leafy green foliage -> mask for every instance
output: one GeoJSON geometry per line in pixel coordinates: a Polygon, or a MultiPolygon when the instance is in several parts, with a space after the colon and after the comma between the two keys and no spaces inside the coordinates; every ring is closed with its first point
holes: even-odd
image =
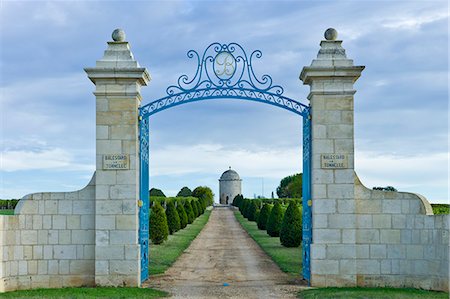
{"type": "Polygon", "coordinates": [[[180,221],[180,228],[183,229],[187,226],[188,222],[188,217],[185,210],[183,205],[181,203],[177,203],[177,207],[176,207],[178,215],[179,215],[180,221]]]}
{"type": "Polygon", "coordinates": [[[264,204],[262,209],[261,209],[257,223],[258,228],[261,230],[266,230],[267,226],[268,219],[270,215],[272,207],[270,204],[264,204]]]}
{"type": "Polygon", "coordinates": [[[298,173],[284,178],[280,181],[280,185],[278,186],[276,191],[279,198],[289,198],[287,197],[296,198],[301,198],[302,196],[302,173],[298,173]]]}
{"type": "Polygon", "coordinates": [[[247,208],[247,219],[250,221],[255,221],[256,219],[256,212],[259,211],[257,204],[255,201],[256,200],[251,200],[247,208]]]}
{"type": "Polygon", "coordinates": [[[0,210],[11,210],[15,209],[16,206],[19,201],[20,200],[15,199],[11,199],[9,200],[0,200],[0,210]]]}
{"type": "Polygon", "coordinates": [[[397,189],[391,186],[388,186],[384,187],[373,187],[373,190],[388,191],[392,191],[397,192],[397,189]]]}
{"type": "Polygon", "coordinates": [[[171,200],[167,205],[166,212],[165,210],[169,231],[169,233],[172,234],[177,231],[180,230],[181,226],[180,222],[180,218],[173,202],[171,200]]]}
{"type": "Polygon", "coordinates": [[[151,208],[150,221],[150,238],[153,244],[160,244],[167,240],[168,235],[169,231],[167,220],[165,212],[163,208],[159,203],[155,203],[151,208]]]}
{"type": "Polygon", "coordinates": [[[151,197],[153,196],[162,197],[166,197],[164,193],[163,194],[162,190],[155,188],[151,188],[149,192],[149,196],[151,197]]]}
{"type": "Polygon", "coordinates": [[[40,299],[44,298],[59,299],[83,299],[106,298],[138,298],[142,299],[153,298],[159,298],[169,296],[166,292],[148,288],[113,287],[97,287],[82,287],[76,288],[72,287],[68,287],[53,289],[44,289],[24,290],[2,293],[1,298],[15,298],[40,299]]]}
{"type": "Polygon", "coordinates": [[[190,203],[192,207],[194,218],[194,219],[198,217],[199,215],[198,207],[196,203],[196,201],[191,201],[190,203]]]}
{"type": "Polygon", "coordinates": [[[431,204],[432,206],[433,212],[435,215],[444,214],[450,214],[450,205],[448,204],[431,204]]]}
{"type": "Polygon", "coordinates": [[[233,200],[232,205],[236,207],[240,207],[242,203],[242,202],[244,199],[243,195],[239,195],[241,194],[237,195],[236,195],[233,200]]]}
{"type": "Polygon", "coordinates": [[[188,224],[190,224],[194,221],[195,217],[193,209],[191,204],[190,201],[187,200],[184,205],[185,210],[187,215],[188,220],[188,224]]]}
{"type": "Polygon", "coordinates": [[[288,207],[284,215],[281,227],[280,234],[280,241],[283,246],[288,247],[297,247],[301,244],[302,236],[302,216],[299,209],[295,203],[291,202],[288,207]]]}
{"type": "Polygon", "coordinates": [[[272,209],[267,223],[267,233],[272,237],[278,237],[280,232],[282,220],[283,218],[283,214],[281,206],[279,202],[277,202],[272,209]]]}
{"type": "Polygon", "coordinates": [[[192,192],[192,196],[197,198],[206,200],[206,202],[207,206],[211,206],[213,203],[214,194],[210,188],[205,186],[198,186],[200,187],[196,187],[192,192]]]}
{"type": "Polygon", "coordinates": [[[192,196],[192,192],[189,188],[185,186],[184,188],[183,186],[176,196],[177,197],[188,197],[192,196]]]}

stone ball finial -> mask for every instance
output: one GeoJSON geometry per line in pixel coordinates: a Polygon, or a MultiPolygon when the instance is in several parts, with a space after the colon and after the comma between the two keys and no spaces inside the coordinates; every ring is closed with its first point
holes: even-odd
{"type": "Polygon", "coordinates": [[[336,40],[338,35],[337,31],[333,28],[329,28],[325,31],[324,36],[326,40],[336,40]]]}
{"type": "Polygon", "coordinates": [[[119,28],[117,29],[115,29],[112,33],[112,37],[113,41],[117,42],[121,42],[125,41],[125,37],[126,37],[124,30],[123,30],[119,28]]]}

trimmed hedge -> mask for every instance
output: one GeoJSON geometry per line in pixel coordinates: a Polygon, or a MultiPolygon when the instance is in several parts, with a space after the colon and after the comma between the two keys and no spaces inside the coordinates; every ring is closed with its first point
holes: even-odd
{"type": "Polygon", "coordinates": [[[181,229],[180,218],[173,202],[171,201],[167,203],[167,207],[165,212],[166,214],[169,231],[169,235],[174,233],[181,229]]]}
{"type": "Polygon", "coordinates": [[[184,208],[182,204],[181,203],[177,203],[177,207],[176,207],[180,220],[180,228],[183,229],[187,226],[188,222],[188,217],[184,208]]]}
{"type": "Polygon", "coordinates": [[[267,225],[267,233],[272,237],[279,237],[281,226],[281,225],[283,218],[283,214],[281,206],[279,202],[276,202],[270,214],[267,225]]]}
{"type": "Polygon", "coordinates": [[[268,219],[270,215],[272,208],[273,207],[269,204],[264,204],[263,208],[261,209],[257,223],[258,228],[261,230],[265,230],[267,229],[267,225],[268,219]]]}
{"type": "Polygon", "coordinates": [[[185,210],[187,215],[188,220],[188,224],[191,224],[195,219],[195,217],[192,205],[191,204],[187,199],[184,205],[185,210]]]}
{"type": "Polygon", "coordinates": [[[159,203],[155,203],[151,209],[150,222],[149,220],[150,230],[150,238],[153,244],[160,244],[164,242],[167,238],[169,234],[169,230],[166,216],[165,212],[163,208],[159,203]]]}
{"type": "Polygon", "coordinates": [[[247,211],[248,209],[248,217],[247,217],[249,221],[256,221],[256,215],[255,215],[258,210],[258,207],[255,201],[253,200],[251,200],[249,205],[248,206],[247,211]]]}
{"type": "Polygon", "coordinates": [[[283,246],[288,247],[297,247],[301,244],[302,238],[302,216],[299,209],[295,203],[291,202],[288,207],[284,215],[281,227],[280,234],[280,241],[283,246]]]}

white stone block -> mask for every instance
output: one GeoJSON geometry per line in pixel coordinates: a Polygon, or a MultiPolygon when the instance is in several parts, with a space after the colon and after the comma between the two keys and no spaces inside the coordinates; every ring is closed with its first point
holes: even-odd
{"type": "MultiPolygon", "coordinates": [[[[353,138],[353,125],[343,124],[337,124],[335,125],[328,125],[327,128],[327,132],[328,138],[334,138],[332,139],[342,138],[346,139],[349,138],[353,138]]],[[[339,119],[339,123],[341,122],[339,119]]]]}
{"type": "Polygon", "coordinates": [[[71,260],[70,263],[70,274],[87,275],[93,275],[95,272],[95,265],[93,261],[87,260],[71,260]]]}
{"type": "Polygon", "coordinates": [[[322,199],[315,199],[313,202],[313,211],[314,215],[319,214],[324,214],[335,213],[336,211],[336,200],[322,199]]]}
{"type": "Polygon", "coordinates": [[[138,272],[139,266],[139,262],[138,260],[134,261],[127,261],[113,260],[111,261],[110,262],[110,274],[127,275],[134,275],[138,272]]]}
{"type": "Polygon", "coordinates": [[[313,228],[313,237],[314,243],[318,244],[323,243],[321,244],[341,243],[341,231],[338,229],[317,229],[313,228]]]}
{"type": "Polygon", "coordinates": [[[312,127],[312,135],[314,139],[326,139],[327,137],[326,128],[328,127],[325,125],[315,125],[313,126],[312,127]]]}
{"type": "Polygon", "coordinates": [[[387,251],[386,249],[386,245],[384,244],[372,244],[374,245],[370,245],[370,258],[375,259],[382,259],[386,258],[387,251]]]}
{"type": "Polygon", "coordinates": [[[333,170],[326,170],[318,169],[312,171],[312,181],[313,185],[316,184],[332,184],[334,180],[333,170]]]}
{"type": "Polygon", "coordinates": [[[128,260],[139,260],[140,258],[140,246],[138,245],[125,245],[125,259],[128,260]]]}
{"type": "Polygon", "coordinates": [[[57,260],[49,260],[48,263],[48,274],[59,274],[59,264],[57,260]]]}
{"type": "Polygon", "coordinates": [[[381,200],[357,200],[356,203],[356,208],[357,212],[362,213],[369,214],[373,214],[382,213],[381,202],[381,200]]]}
{"type": "Polygon", "coordinates": [[[58,244],[59,242],[59,231],[57,230],[49,230],[48,233],[48,244],[58,244]]]}
{"type": "Polygon", "coordinates": [[[23,259],[28,260],[32,259],[33,258],[32,251],[32,246],[28,245],[29,246],[23,246],[23,259]]]}
{"type": "Polygon", "coordinates": [[[137,213],[137,200],[123,200],[122,203],[123,214],[132,214],[136,215],[137,213]]]}
{"type": "Polygon", "coordinates": [[[43,223],[43,219],[41,215],[33,215],[32,225],[32,229],[37,230],[38,230],[42,229],[43,223]]]}
{"type": "Polygon", "coordinates": [[[61,215],[68,214],[72,214],[72,200],[62,200],[58,202],[58,213],[61,215]]]}
{"type": "Polygon", "coordinates": [[[327,139],[313,139],[312,142],[314,153],[321,154],[333,153],[334,151],[334,145],[333,140],[327,139]]]}
{"type": "Polygon", "coordinates": [[[133,215],[117,215],[116,218],[116,229],[121,230],[129,230],[138,229],[138,225],[136,217],[133,215]]]}
{"type": "Polygon", "coordinates": [[[95,258],[95,245],[84,245],[83,248],[83,255],[85,259],[91,259],[91,260],[95,258]]]}
{"type": "Polygon", "coordinates": [[[63,245],[64,244],[71,244],[71,231],[69,230],[60,230],[59,233],[59,244],[63,245]]]}
{"type": "Polygon", "coordinates": [[[406,228],[406,219],[407,215],[403,214],[400,214],[396,215],[392,215],[392,226],[393,228],[397,228],[401,229],[406,228]]]}
{"type": "Polygon", "coordinates": [[[354,229],[343,229],[342,232],[342,243],[348,243],[355,244],[356,240],[356,230],[354,229]]]}
{"type": "Polygon", "coordinates": [[[81,216],[79,215],[70,215],[68,216],[67,217],[67,229],[79,229],[81,228],[80,219],[81,221],[81,216]]]}
{"type": "Polygon", "coordinates": [[[343,244],[330,244],[328,245],[327,246],[327,259],[329,260],[333,260],[350,259],[355,258],[356,254],[356,249],[355,245],[343,244]]]}
{"type": "Polygon", "coordinates": [[[124,185],[119,185],[111,186],[110,189],[110,198],[114,200],[115,199],[135,199],[138,195],[138,190],[137,185],[133,185],[128,184],[124,185]]]}
{"type": "Polygon", "coordinates": [[[356,215],[354,214],[330,214],[332,215],[328,215],[328,222],[330,227],[335,228],[355,228],[356,226],[356,215]]]}
{"type": "MultiPolygon", "coordinates": [[[[101,171],[97,170],[96,173],[96,186],[103,185],[112,185],[116,184],[116,171],[111,170],[105,171],[101,171]]],[[[100,154],[100,160],[102,160],[102,156],[100,154]]]]}
{"type": "Polygon", "coordinates": [[[59,229],[63,230],[66,229],[66,216],[58,215],[53,215],[52,218],[52,224],[53,224],[52,228],[55,229],[59,229]]]}
{"type": "Polygon", "coordinates": [[[109,137],[109,126],[103,125],[97,125],[96,128],[96,139],[100,139],[98,140],[104,139],[108,139],[109,137]]]}
{"type": "Polygon", "coordinates": [[[76,246],[74,245],[55,245],[54,248],[54,258],[57,259],[76,259],[76,246]]]}
{"type": "Polygon", "coordinates": [[[48,215],[53,214],[57,214],[58,212],[58,202],[55,200],[46,200],[45,203],[45,214],[48,215]]]}
{"type": "Polygon", "coordinates": [[[96,238],[95,244],[101,246],[105,245],[109,245],[109,231],[107,230],[96,230],[95,233],[95,240],[96,238]]]}
{"type": "Polygon", "coordinates": [[[48,260],[49,259],[53,259],[53,246],[51,245],[44,245],[43,248],[44,255],[44,259],[48,260]]]}
{"type": "Polygon", "coordinates": [[[380,241],[381,243],[392,244],[399,244],[401,239],[400,238],[400,230],[396,230],[392,229],[391,230],[387,229],[382,229],[384,230],[380,230],[380,241]]]}
{"type": "Polygon", "coordinates": [[[339,278],[337,283],[340,284],[342,283],[339,279],[344,276],[349,275],[353,275],[357,274],[356,271],[356,264],[357,260],[353,259],[342,259],[340,260],[339,261],[339,278]]]}
{"type": "Polygon", "coordinates": [[[372,220],[372,215],[358,214],[357,215],[356,220],[356,224],[358,228],[371,228],[373,227],[372,220]]]}
{"type": "Polygon", "coordinates": [[[357,243],[368,244],[379,243],[380,241],[380,234],[379,230],[375,229],[360,229],[356,231],[356,239],[357,243]]]}
{"type": "Polygon", "coordinates": [[[344,200],[337,200],[337,211],[342,214],[346,214],[355,213],[356,208],[356,204],[354,200],[342,199],[344,200]]]}
{"type": "Polygon", "coordinates": [[[334,171],[334,182],[338,184],[353,184],[355,179],[354,176],[354,170],[352,169],[337,169],[335,170],[334,171]]]}
{"type": "Polygon", "coordinates": [[[369,275],[374,274],[379,275],[381,272],[381,268],[380,261],[378,260],[368,260],[362,259],[357,261],[357,266],[356,264],[357,272],[359,275],[364,274],[369,275]]]}
{"type": "Polygon", "coordinates": [[[22,230],[21,233],[21,244],[26,245],[35,245],[37,244],[38,236],[37,231],[35,230],[22,230]]]}
{"type": "MultiPolygon", "coordinates": [[[[69,260],[59,260],[59,274],[69,274],[69,260]]],[[[86,274],[88,273],[83,273],[86,274]]]]}
{"type": "Polygon", "coordinates": [[[376,214],[372,216],[373,226],[373,228],[391,228],[392,226],[391,219],[391,215],[387,214],[376,214]]]}
{"type": "Polygon", "coordinates": [[[95,222],[94,215],[90,214],[86,215],[81,215],[81,229],[95,229],[95,222]]]}
{"type": "Polygon", "coordinates": [[[313,227],[316,228],[327,228],[329,227],[328,222],[328,218],[327,214],[315,214],[313,218],[312,217],[313,223],[313,227]]]}
{"type": "Polygon", "coordinates": [[[329,274],[327,275],[334,274],[339,274],[339,262],[335,260],[311,260],[311,272],[317,274],[329,274]]]}
{"type": "Polygon", "coordinates": [[[115,215],[97,215],[95,220],[96,222],[96,229],[109,229],[111,230],[116,229],[115,222],[115,215]]]}
{"type": "Polygon", "coordinates": [[[109,261],[102,261],[96,260],[95,263],[95,274],[98,275],[108,275],[109,273],[109,261]]]}
{"type": "Polygon", "coordinates": [[[93,201],[80,201],[76,202],[73,202],[73,214],[79,214],[83,215],[90,214],[94,214],[95,212],[95,206],[93,201]]]}
{"type": "Polygon", "coordinates": [[[328,196],[329,198],[338,199],[353,199],[354,197],[354,188],[353,184],[331,184],[327,186],[328,196]]]}
{"type": "Polygon", "coordinates": [[[354,140],[353,138],[349,138],[347,139],[335,139],[334,142],[334,147],[335,153],[350,153],[354,152],[354,140]]]}
{"type": "Polygon", "coordinates": [[[424,253],[423,246],[421,245],[407,245],[406,247],[407,259],[423,259],[423,251],[424,253]]]}
{"type": "Polygon", "coordinates": [[[383,213],[394,214],[399,214],[403,211],[401,211],[402,207],[402,200],[395,200],[389,199],[385,199],[382,201],[382,205],[383,213]]]}
{"type": "Polygon", "coordinates": [[[110,231],[110,244],[115,245],[124,245],[137,244],[137,236],[136,231],[130,230],[122,230],[120,231],[116,230],[112,230],[114,231],[110,231]]]}
{"type": "Polygon", "coordinates": [[[408,229],[405,229],[401,230],[401,243],[404,244],[411,244],[412,240],[412,231],[408,229]]]}
{"type": "Polygon", "coordinates": [[[326,259],[326,244],[311,244],[310,250],[311,256],[311,260],[324,259],[326,259]]]}
{"type": "Polygon", "coordinates": [[[97,140],[96,143],[96,153],[99,154],[117,154],[122,152],[121,141],[119,140],[111,140],[107,139],[109,140],[97,140]]]}
{"type": "Polygon", "coordinates": [[[41,275],[46,275],[48,272],[48,261],[44,260],[39,260],[38,263],[38,274],[41,275]]]}
{"type": "Polygon", "coordinates": [[[43,218],[43,229],[51,229],[52,227],[52,216],[50,215],[44,215],[43,218]]]}
{"type": "Polygon", "coordinates": [[[327,198],[326,184],[312,184],[312,197],[316,199],[323,199],[327,198]]]}
{"type": "Polygon", "coordinates": [[[356,256],[357,259],[368,259],[369,257],[369,245],[356,244],[355,246],[356,256]]]}
{"type": "Polygon", "coordinates": [[[46,230],[38,230],[38,244],[43,245],[49,244],[48,243],[48,231],[46,230]]]}
{"type": "Polygon", "coordinates": [[[77,245],[86,244],[94,244],[95,240],[94,235],[94,230],[73,230],[72,233],[72,244],[79,244],[77,245]]]}
{"type": "Polygon", "coordinates": [[[102,250],[97,250],[95,253],[95,259],[98,260],[123,260],[125,259],[125,255],[124,251],[125,247],[121,245],[117,246],[111,246],[113,245],[106,247],[102,247],[102,250]]]}
{"type": "Polygon", "coordinates": [[[387,253],[388,259],[405,259],[406,257],[406,245],[400,244],[388,244],[387,247],[387,253]]]}
{"type": "Polygon", "coordinates": [[[18,274],[21,275],[27,275],[28,273],[28,265],[27,261],[18,261],[18,274]]]}
{"type": "Polygon", "coordinates": [[[100,201],[100,200],[96,202],[96,208],[98,212],[96,213],[106,215],[111,215],[122,214],[122,201],[120,200],[110,200],[100,201]]]}

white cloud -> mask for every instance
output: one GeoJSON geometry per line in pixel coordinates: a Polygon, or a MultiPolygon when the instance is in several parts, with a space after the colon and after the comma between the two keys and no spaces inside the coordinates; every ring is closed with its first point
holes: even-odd
{"type": "Polygon", "coordinates": [[[178,146],[172,145],[152,151],[150,148],[150,167],[151,175],[161,176],[162,175],[182,175],[200,173],[214,174],[215,175],[230,166],[235,169],[243,176],[255,177],[280,178],[295,172],[301,172],[302,166],[302,152],[297,148],[287,148],[279,149],[263,148],[259,151],[240,148],[227,148],[219,144],[198,144],[200,145],[182,146],[178,146]]]}
{"type": "Polygon", "coordinates": [[[39,170],[60,168],[64,168],[64,170],[92,170],[96,167],[92,165],[88,165],[76,164],[72,155],[66,150],[59,148],[53,148],[51,149],[44,149],[32,151],[30,150],[18,150],[2,151],[0,154],[0,169],[3,171],[8,172],[39,169],[39,170]]]}
{"type": "Polygon", "coordinates": [[[440,11],[438,12],[433,12],[428,14],[416,15],[403,16],[392,19],[387,19],[384,23],[383,21],[382,27],[391,29],[404,30],[415,30],[419,29],[424,25],[445,19],[449,17],[448,11],[440,11]]]}

